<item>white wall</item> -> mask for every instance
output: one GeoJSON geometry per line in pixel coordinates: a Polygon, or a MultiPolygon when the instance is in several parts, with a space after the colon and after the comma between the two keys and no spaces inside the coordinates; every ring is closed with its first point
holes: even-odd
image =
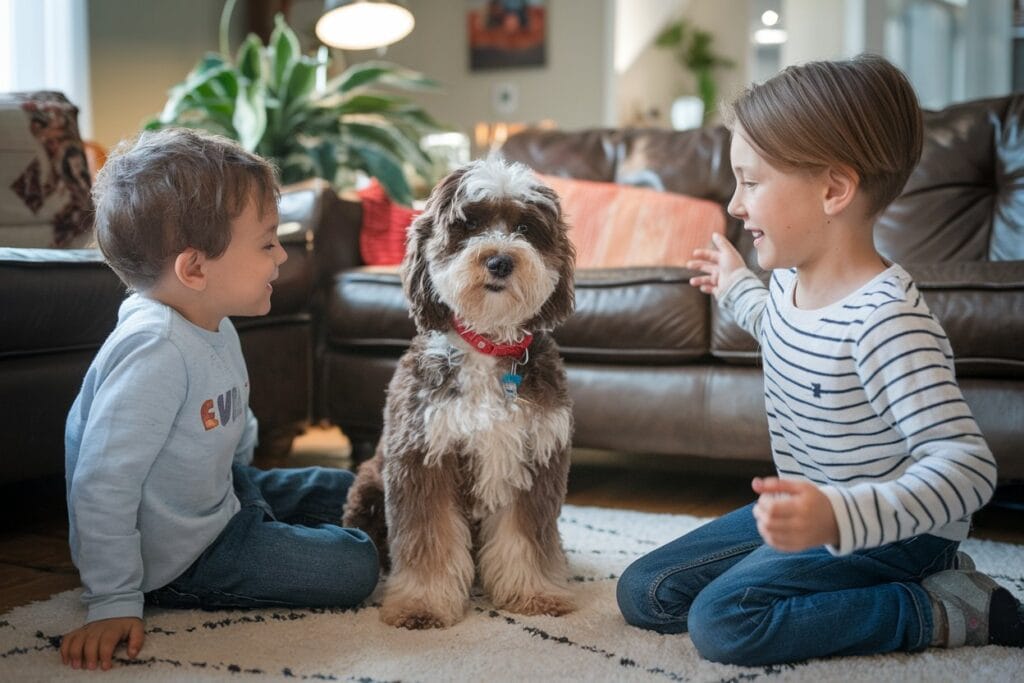
{"type": "MultiPolygon", "coordinates": [[[[547,0],[549,15],[547,64],[541,68],[470,72],[468,64],[465,0],[407,0],[418,24],[411,35],[388,50],[382,57],[420,70],[443,84],[441,92],[417,97],[436,118],[469,134],[477,121],[537,122],[548,118],[564,129],[614,125],[668,125],[668,110],[675,96],[694,93],[694,83],[668,52],[649,45],[638,50],[637,36],[645,33],[649,42],[674,16],[683,16],[714,35],[716,50],[736,61],[736,68],[719,71],[719,97],[728,101],[748,84],[752,0],[547,0]],[[504,83],[518,89],[519,108],[508,114],[495,112],[493,90],[504,83]],[[630,45],[618,58],[631,64],[619,75],[615,70],[616,46],[629,37],[630,45]]],[[[218,0],[88,0],[90,61],[94,138],[107,147],[137,132],[143,122],[161,110],[169,88],[182,80],[204,52],[217,50],[217,29],[222,3],[218,0]]],[[[881,44],[885,5],[879,0],[783,0],[783,22],[791,37],[783,52],[783,64],[815,59],[844,57],[881,44]],[[852,25],[851,15],[864,15],[863,26],[852,25]]],[[[292,0],[290,19],[308,51],[314,47],[313,26],[323,7],[323,0],[292,0]]],[[[1008,79],[1009,60],[997,57],[1004,48],[1001,37],[968,64],[967,81],[976,86],[979,71],[995,69],[1002,80],[1008,79]]],[[[374,51],[336,55],[350,62],[379,57],[374,51]]],[[[239,0],[233,47],[237,47],[244,0],[239,0]]],[[[1009,91],[1008,86],[981,93],[970,92],[968,97],[1009,91]]],[[[1010,0],[987,0],[1003,10],[1010,0]]]]}
{"type": "MultiPolygon", "coordinates": [[[[463,0],[409,0],[407,4],[416,19],[415,29],[407,38],[387,48],[384,59],[421,70],[442,84],[442,91],[416,98],[438,119],[470,135],[475,123],[497,121],[533,123],[549,119],[565,130],[603,125],[611,119],[608,93],[612,85],[612,45],[606,36],[612,24],[614,8],[613,0],[548,0],[547,64],[542,67],[480,71],[470,71],[466,25],[467,3],[463,0]],[[518,91],[518,107],[510,113],[497,112],[493,105],[494,88],[508,83],[518,91]]],[[[293,6],[293,24],[309,23],[323,6],[318,0],[297,0],[293,6]]],[[[379,58],[375,51],[360,51],[343,54],[350,63],[379,58]]]]}
{"type": "Polygon", "coordinates": [[[109,149],[122,138],[135,135],[145,120],[159,113],[165,103],[168,89],[183,79],[206,51],[217,51],[219,19],[222,3],[215,0],[175,0],[166,2],[145,0],[89,0],[89,36],[94,139],[109,149]]]}
{"type": "MultiPolygon", "coordinates": [[[[650,126],[669,126],[669,111],[672,101],[679,96],[696,94],[695,79],[677,63],[669,50],[655,47],[652,41],[616,80],[617,98],[617,125],[650,126]]],[[[677,0],[678,11],[666,19],[662,27],[678,17],[684,17],[698,27],[713,34],[715,51],[735,61],[734,68],[717,70],[719,99],[728,101],[741,91],[748,81],[747,60],[749,41],[748,20],[749,0],[677,0]]]]}
{"type": "Polygon", "coordinates": [[[781,15],[789,39],[781,46],[782,66],[816,60],[844,59],[847,51],[844,42],[844,0],[783,0],[781,15]]]}

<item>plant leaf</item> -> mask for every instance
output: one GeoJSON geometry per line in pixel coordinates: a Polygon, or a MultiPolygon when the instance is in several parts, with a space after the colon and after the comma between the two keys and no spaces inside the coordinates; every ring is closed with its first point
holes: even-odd
{"type": "Polygon", "coordinates": [[[384,123],[361,117],[358,121],[345,121],[342,125],[344,134],[351,139],[372,143],[385,150],[395,157],[409,161],[419,170],[429,166],[430,159],[420,147],[418,138],[409,138],[393,127],[384,123]]]}
{"type": "Polygon", "coordinates": [[[438,87],[438,83],[419,72],[384,61],[368,61],[352,65],[341,74],[333,79],[327,84],[326,91],[344,93],[369,84],[378,82],[384,85],[410,90],[434,89],[438,87]]]}
{"type": "Polygon", "coordinates": [[[266,107],[264,101],[263,85],[259,82],[254,82],[241,89],[236,98],[232,124],[237,133],[238,140],[247,151],[255,151],[263,137],[266,130],[267,122],[266,107]]]}
{"type": "Polygon", "coordinates": [[[677,21],[664,29],[657,37],[655,41],[656,46],[669,48],[681,45],[685,36],[685,25],[683,21],[677,21]]]}
{"type": "Polygon", "coordinates": [[[356,64],[331,81],[331,88],[319,93],[316,89],[317,70],[327,59],[301,55],[299,40],[279,14],[268,46],[264,47],[257,36],[248,35],[232,61],[218,54],[206,54],[179,84],[173,87],[159,117],[144,124],[148,129],[177,125],[210,130],[235,138],[247,149],[270,158],[279,168],[283,183],[319,175],[337,185],[351,182],[355,171],[364,171],[378,178],[392,197],[407,204],[412,200],[407,172],[432,178],[431,160],[419,145],[423,134],[444,129],[420,105],[385,90],[389,88],[410,91],[437,87],[437,83],[419,72],[380,60],[356,64]]]}
{"type": "Polygon", "coordinates": [[[411,206],[413,200],[412,193],[401,166],[400,160],[381,148],[371,144],[354,143],[352,147],[352,156],[361,160],[362,164],[352,163],[357,160],[350,157],[350,167],[361,168],[378,180],[394,201],[407,206],[411,206]]]}
{"type": "Polygon", "coordinates": [[[196,96],[198,92],[210,81],[231,68],[222,61],[219,65],[213,66],[204,60],[188,74],[183,82],[172,87],[168,92],[168,99],[159,118],[164,123],[172,123],[179,113],[188,106],[188,99],[196,96]]]}
{"type": "Polygon", "coordinates": [[[310,100],[309,96],[315,86],[316,74],[318,63],[314,60],[306,58],[300,58],[294,62],[289,72],[287,85],[283,89],[283,111],[285,116],[297,109],[310,106],[310,100]]]}
{"type": "Polygon", "coordinates": [[[286,84],[290,70],[300,54],[300,48],[298,40],[294,32],[287,24],[282,14],[278,13],[275,17],[275,27],[270,38],[270,51],[272,71],[271,86],[275,91],[280,92],[286,84]]]}
{"type": "Polygon", "coordinates": [[[240,47],[235,60],[238,71],[245,78],[252,82],[261,81],[263,77],[262,42],[257,35],[250,33],[240,47]]]}

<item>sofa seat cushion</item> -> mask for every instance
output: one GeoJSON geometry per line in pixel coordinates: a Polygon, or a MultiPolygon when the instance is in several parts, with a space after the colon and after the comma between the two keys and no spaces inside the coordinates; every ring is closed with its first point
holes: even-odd
{"type": "MultiPolygon", "coordinates": [[[[708,299],[687,283],[692,271],[680,268],[629,268],[625,269],[585,269],[577,271],[576,290],[577,312],[554,333],[566,360],[661,365],[690,362],[707,357],[708,299]]],[[[336,277],[328,303],[326,335],[329,347],[404,349],[415,332],[396,268],[364,267],[344,271],[336,277]]]]}
{"type": "Polygon", "coordinates": [[[577,271],[576,290],[576,313],[554,333],[565,358],[570,360],[665,365],[696,361],[708,357],[708,298],[687,283],[693,271],[675,267],[587,269],[577,271]]]}

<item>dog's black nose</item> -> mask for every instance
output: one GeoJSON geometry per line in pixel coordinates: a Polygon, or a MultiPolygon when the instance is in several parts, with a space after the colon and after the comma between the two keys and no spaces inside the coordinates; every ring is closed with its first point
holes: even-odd
{"type": "Polygon", "coordinates": [[[514,263],[512,257],[505,254],[501,254],[489,257],[486,261],[487,270],[494,276],[498,278],[505,278],[513,271],[514,263]]]}

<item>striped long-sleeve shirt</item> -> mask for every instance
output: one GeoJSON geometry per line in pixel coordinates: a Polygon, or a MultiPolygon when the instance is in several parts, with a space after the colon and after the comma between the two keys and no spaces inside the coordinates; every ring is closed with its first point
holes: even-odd
{"type": "Polygon", "coordinates": [[[844,554],[927,533],[955,540],[967,538],[971,514],[989,501],[996,483],[996,463],[955,380],[952,350],[946,335],[927,307],[907,271],[894,264],[858,290],[826,308],[804,311],[793,306],[796,271],[775,270],[767,288],[749,270],[721,295],[721,305],[760,342],[763,360],[765,400],[775,466],[781,477],[805,479],[817,484],[831,502],[839,527],[839,543],[829,551],[844,554]]]}

